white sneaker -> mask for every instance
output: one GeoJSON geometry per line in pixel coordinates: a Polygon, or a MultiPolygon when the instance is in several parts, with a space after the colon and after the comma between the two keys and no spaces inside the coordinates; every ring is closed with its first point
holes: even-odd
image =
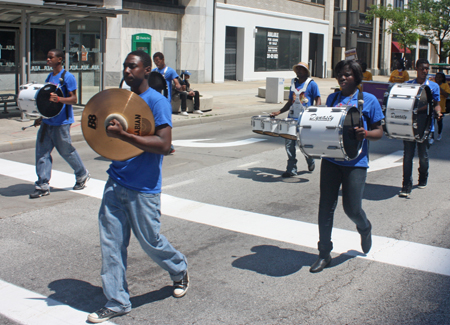
{"type": "Polygon", "coordinates": [[[441,134],[438,134],[437,141],[440,141],[442,137],[441,138],[441,134]]]}
{"type": "Polygon", "coordinates": [[[196,110],[192,112],[195,114],[200,114],[200,115],[204,113],[200,110],[196,110]]]}
{"type": "Polygon", "coordinates": [[[185,111],[184,111],[180,113],[180,115],[187,116],[188,116],[188,113],[185,111]]]}
{"type": "Polygon", "coordinates": [[[431,146],[434,142],[434,139],[432,138],[429,139],[429,143],[431,146]]]}

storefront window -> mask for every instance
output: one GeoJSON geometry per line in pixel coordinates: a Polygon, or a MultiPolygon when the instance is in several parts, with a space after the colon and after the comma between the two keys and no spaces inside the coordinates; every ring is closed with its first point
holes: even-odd
{"type": "Polygon", "coordinates": [[[257,27],[257,30],[255,40],[255,71],[287,70],[290,70],[294,64],[300,61],[301,43],[302,34],[298,32],[282,30],[276,30],[257,27]]]}
{"type": "Polygon", "coordinates": [[[48,51],[56,48],[56,29],[45,29],[31,28],[31,72],[48,71],[53,70],[49,67],[48,67],[46,62],[47,56],[48,51]]]}

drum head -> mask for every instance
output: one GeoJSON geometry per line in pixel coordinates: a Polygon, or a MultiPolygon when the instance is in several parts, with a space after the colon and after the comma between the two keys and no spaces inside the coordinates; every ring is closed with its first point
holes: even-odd
{"type": "Polygon", "coordinates": [[[156,71],[152,71],[149,76],[148,82],[150,87],[159,92],[160,92],[166,89],[167,85],[166,81],[162,74],[156,71]]]}
{"type": "Polygon", "coordinates": [[[58,87],[53,84],[46,84],[40,89],[39,89],[36,95],[36,104],[39,111],[43,117],[50,118],[57,116],[61,111],[64,104],[60,103],[50,102],[50,93],[56,93],[60,97],[64,97],[64,96],[60,88],[56,89],[58,87]]]}
{"type": "Polygon", "coordinates": [[[343,147],[347,155],[350,160],[357,158],[360,152],[362,145],[362,141],[359,141],[356,139],[354,127],[359,127],[360,123],[360,118],[361,116],[359,110],[355,107],[349,107],[346,115],[344,120],[342,133],[343,141],[343,147]]]}
{"type": "Polygon", "coordinates": [[[430,130],[432,117],[432,94],[430,88],[426,85],[419,94],[416,100],[416,105],[415,109],[417,113],[416,117],[417,127],[414,131],[415,137],[417,141],[421,142],[425,139],[428,134],[430,130]]]}

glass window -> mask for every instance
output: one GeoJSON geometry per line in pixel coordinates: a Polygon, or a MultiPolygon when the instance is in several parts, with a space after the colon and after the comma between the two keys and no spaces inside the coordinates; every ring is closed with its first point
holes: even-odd
{"type": "Polygon", "coordinates": [[[286,70],[290,70],[294,64],[300,61],[301,43],[301,32],[267,29],[258,27],[257,30],[255,40],[255,71],[286,70]]]}
{"type": "Polygon", "coordinates": [[[47,66],[46,60],[47,56],[49,50],[57,48],[56,43],[56,29],[45,29],[31,28],[31,72],[45,71],[51,71],[51,68],[47,66]]]}

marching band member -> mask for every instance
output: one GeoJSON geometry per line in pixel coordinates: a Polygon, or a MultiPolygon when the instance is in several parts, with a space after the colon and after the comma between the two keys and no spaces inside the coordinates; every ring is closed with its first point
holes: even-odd
{"type": "MultiPolygon", "coordinates": [[[[422,189],[426,187],[427,185],[429,163],[428,156],[428,150],[430,143],[429,141],[432,141],[432,135],[430,132],[430,140],[426,139],[421,143],[414,141],[403,141],[404,146],[403,165],[403,178],[402,189],[398,196],[408,198],[412,189],[412,173],[413,161],[416,145],[419,159],[419,165],[418,172],[419,170],[418,188],[422,189]]],[[[427,77],[430,67],[428,60],[423,58],[416,61],[417,78],[406,83],[417,84],[423,84],[428,85],[432,93],[433,98],[434,112],[438,119],[442,118],[440,103],[440,90],[439,85],[434,82],[427,79],[427,77]]],[[[431,132],[434,132],[434,118],[432,120],[431,132]]]]}
{"type": "Polygon", "coordinates": [[[108,301],[105,306],[88,316],[89,322],[100,323],[113,317],[125,314],[132,310],[126,277],[127,261],[127,250],[132,230],[146,254],[171,275],[173,282],[173,297],[182,298],[188,290],[189,282],[186,257],[174,248],[160,232],[161,205],[160,200],[162,176],[161,172],[163,157],[169,150],[172,136],[171,106],[165,97],[150,87],[147,80],[151,70],[151,57],[143,51],[139,50],[129,53],[123,65],[124,79],[134,93],[138,94],[152,109],[156,130],[154,135],[143,136],[127,133],[118,120],[113,119],[107,129],[108,136],[122,140],[144,151],[142,154],[124,161],[112,161],[108,170],[109,178],[106,184],[99,213],[99,225],[102,256],[102,280],[104,293],[108,301]]]}
{"type": "Polygon", "coordinates": [[[47,55],[47,63],[53,70],[46,79],[46,83],[52,83],[59,86],[65,97],[60,97],[55,93],[51,93],[49,100],[52,102],[64,104],[60,113],[52,118],[44,119],[42,117],[34,121],[35,126],[40,126],[37,136],[35,152],[36,160],[36,171],[38,179],[35,183],[35,191],[28,196],[33,199],[42,197],[50,194],[50,182],[52,166],[52,158],[51,153],[55,147],[59,153],[71,167],[74,171],[76,180],[73,190],[81,190],[86,186],[86,182],[90,179],[90,175],[88,171],[85,167],[77,151],[71,143],[70,128],[75,121],[72,107],[77,101],[76,91],[77,87],[75,77],[70,72],[63,69],[62,64],[64,57],[64,52],[57,49],[51,49],[47,55]]]}
{"type": "Polygon", "coordinates": [[[368,253],[371,247],[371,231],[372,227],[362,207],[362,201],[368,165],[368,140],[375,141],[380,139],[384,133],[380,122],[384,117],[379,102],[374,95],[367,93],[360,93],[357,87],[362,81],[362,73],[360,65],[354,61],[340,61],[335,68],[335,72],[341,90],[330,95],[325,103],[329,107],[335,107],[351,105],[362,108],[362,118],[365,125],[354,128],[354,135],[358,141],[363,141],[361,154],[356,158],[349,161],[342,161],[330,158],[322,158],[320,177],[320,195],[318,219],[319,233],[319,240],[318,245],[319,257],[309,270],[313,273],[321,271],[330,264],[332,259],[330,253],[333,247],[331,237],[335,209],[338,199],[339,189],[342,184],[342,200],[345,213],[357,225],[357,230],[361,236],[361,245],[364,253],[368,253]]]}
{"type": "MultiPolygon", "coordinates": [[[[310,78],[310,73],[308,65],[302,62],[300,62],[292,67],[297,76],[297,78],[292,79],[290,88],[289,99],[283,108],[276,112],[272,112],[269,116],[274,117],[289,110],[288,118],[295,118],[297,120],[302,110],[312,105],[321,105],[321,101],[319,89],[317,83],[310,78]]],[[[285,139],[285,146],[288,157],[286,172],[282,173],[282,177],[291,177],[297,175],[296,140],[285,139]]],[[[306,158],[308,169],[310,172],[314,171],[315,167],[314,159],[310,158],[306,158]]]]}

